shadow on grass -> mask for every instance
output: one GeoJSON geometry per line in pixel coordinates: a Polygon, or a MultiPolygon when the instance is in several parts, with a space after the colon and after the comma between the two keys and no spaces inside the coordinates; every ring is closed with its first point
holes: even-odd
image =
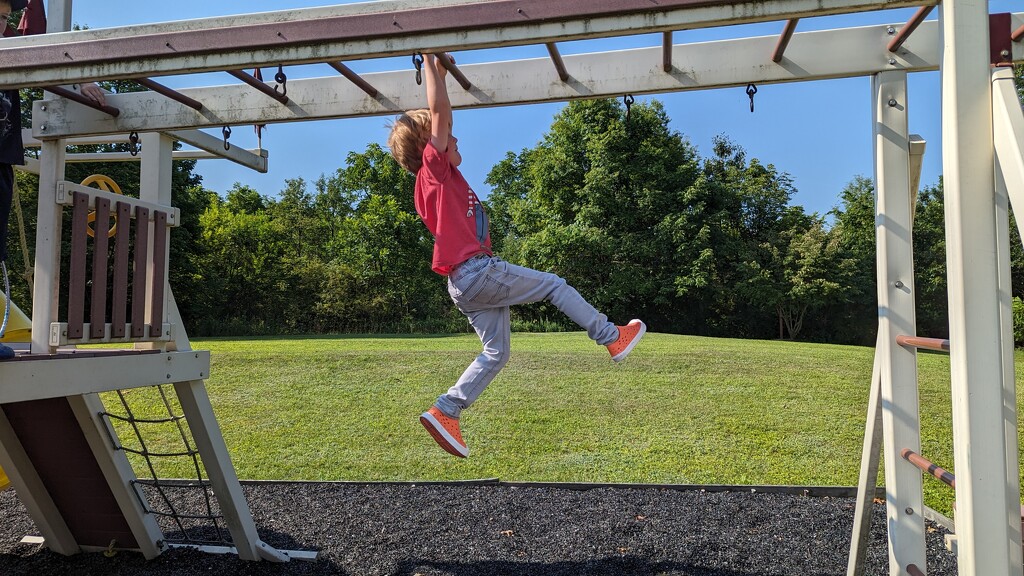
{"type": "MultiPolygon", "coordinates": [[[[441,562],[425,560],[406,560],[401,562],[393,576],[584,576],[773,576],[780,573],[769,572],[739,571],[731,569],[707,567],[674,561],[657,561],[635,556],[599,558],[581,561],[539,562],[486,561],[466,562],[441,562]]],[[[804,572],[802,576],[825,576],[825,573],[813,574],[804,572]]]]}

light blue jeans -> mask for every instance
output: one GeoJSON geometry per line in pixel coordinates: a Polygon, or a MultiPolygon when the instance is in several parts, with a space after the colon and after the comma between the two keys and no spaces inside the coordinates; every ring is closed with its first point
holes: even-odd
{"type": "Polygon", "coordinates": [[[591,305],[573,288],[557,275],[510,264],[497,257],[479,255],[457,266],[448,276],[448,291],[459,310],[467,316],[483,345],[483,351],[467,368],[454,386],[438,398],[436,405],[441,411],[452,417],[459,417],[462,410],[471,405],[508,361],[510,353],[510,306],[541,301],[549,301],[576,323],[586,330],[589,337],[598,344],[606,345],[616,341],[619,329],[591,305]]]}

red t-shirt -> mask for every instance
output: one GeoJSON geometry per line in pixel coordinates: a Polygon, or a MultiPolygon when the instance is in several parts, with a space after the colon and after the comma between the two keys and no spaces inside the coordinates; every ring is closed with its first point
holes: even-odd
{"type": "Polygon", "coordinates": [[[445,152],[438,151],[432,143],[428,141],[422,156],[422,166],[416,175],[415,196],[415,205],[417,212],[435,239],[432,268],[437,274],[448,275],[455,266],[482,252],[493,256],[489,231],[489,220],[478,198],[459,171],[457,167],[451,164],[445,152]]]}

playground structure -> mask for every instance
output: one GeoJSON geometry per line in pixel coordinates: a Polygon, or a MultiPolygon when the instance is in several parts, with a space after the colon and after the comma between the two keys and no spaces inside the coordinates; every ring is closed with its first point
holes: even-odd
{"type": "Polygon", "coordinates": [[[187,453],[202,461],[236,552],[244,559],[286,560],[299,554],[274,550],[260,542],[203,384],[210,372],[209,354],[192,350],[167,280],[168,236],[181,217],[170,204],[170,178],[176,140],[265,172],[268,154],[236,149],[199,128],[391,114],[425,105],[410,69],[357,76],[343,60],[545,43],[550,58],[450,67],[452,107],[468,108],[860,76],[871,76],[874,128],[879,328],[861,471],[860,492],[848,574],[859,574],[881,448],[884,460],[891,575],[926,573],[922,475],[906,455],[920,452],[916,352],[921,347],[950,353],[957,507],[955,530],[960,575],[989,575],[1022,573],[1020,496],[1009,269],[1009,205],[1024,206],[1024,120],[1009,64],[1024,61],[1024,14],[988,14],[986,1],[944,0],[939,21],[924,21],[936,2],[844,0],[738,2],[717,0],[491,0],[399,0],[75,32],[69,31],[72,0],[48,0],[49,34],[0,41],[0,87],[46,87],[48,94],[34,105],[32,134],[41,156],[27,167],[40,175],[30,351],[0,365],[0,462],[50,548],[62,554],[112,547],[141,550],[148,558],[160,553],[165,539],[139,481],[98,394],[171,383],[196,446],[187,453]],[[907,75],[930,70],[942,71],[943,163],[949,280],[950,341],[916,337],[912,245],[913,211],[925,143],[908,129],[907,75]],[[63,181],[67,144],[114,140],[141,133],[141,196],[129,198],[63,181]],[[797,33],[799,18],[904,7],[920,8],[908,23],[797,33]],[[781,36],[674,45],[674,30],[785,20],[781,36]],[[562,57],[557,41],[660,32],[661,47],[562,57]],[[150,91],[108,96],[108,106],[96,110],[59,84],[133,78],[150,91]],[[241,68],[325,63],[342,76],[277,81],[288,89],[278,91],[241,68]],[[225,70],[244,84],[170,91],[148,77],[225,70]],[[107,234],[87,234],[91,211],[99,224],[118,214],[109,279],[107,234]],[[61,270],[61,209],[72,209],[70,270],[61,270]],[[119,351],[67,350],[67,345],[122,341],[133,348],[119,351]],[[67,310],[58,310],[61,274],[70,280],[67,310]]]}

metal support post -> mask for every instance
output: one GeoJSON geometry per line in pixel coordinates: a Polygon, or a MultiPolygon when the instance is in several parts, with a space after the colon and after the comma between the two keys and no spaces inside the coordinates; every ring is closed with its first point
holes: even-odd
{"type": "MultiPolygon", "coordinates": [[[[140,187],[140,199],[165,206],[171,206],[172,167],[173,153],[173,139],[161,133],[144,133],[142,137],[143,148],[142,153],[140,187]]],[[[161,255],[148,254],[147,259],[151,268],[147,273],[147,295],[145,323],[154,326],[167,323],[167,296],[170,291],[166,271],[163,278],[156,281],[164,282],[164,289],[154,292],[152,284],[154,277],[153,269],[159,259],[168,263],[170,244],[169,240],[170,228],[166,228],[167,240],[163,244],[165,253],[161,255]],[[164,301],[157,307],[163,311],[163,318],[150,318],[154,303],[149,300],[155,292],[160,294],[164,301]]],[[[152,250],[156,242],[151,242],[147,249],[152,250]]],[[[140,343],[139,346],[149,346],[149,343],[140,343]]]]}
{"type": "MultiPolygon", "coordinates": [[[[1010,209],[1013,204],[1024,211],[1024,125],[1024,115],[1014,84],[1014,74],[1011,68],[996,68],[992,70],[994,151],[996,160],[995,180],[996,227],[999,285],[999,311],[1000,331],[1004,336],[1013,333],[1012,291],[1010,269],[1010,209]]],[[[1006,499],[1010,504],[1008,523],[1010,527],[1009,538],[1014,542],[1021,542],[1019,510],[1013,503],[1020,502],[1019,472],[1016,382],[1014,362],[1014,344],[1012,336],[1003,338],[1002,345],[1003,373],[1002,384],[1003,407],[1002,418],[1005,442],[1006,474],[1006,499]]],[[[1019,574],[1024,563],[1019,546],[1011,546],[1011,567],[1019,574]]],[[[1018,233],[1024,222],[1024,217],[1017,218],[1018,233]]]]}
{"type": "Polygon", "coordinates": [[[1016,468],[1008,470],[1009,428],[1014,426],[1006,409],[1005,384],[1013,379],[1009,324],[1005,320],[1005,296],[1000,294],[1008,267],[1008,254],[999,248],[1007,227],[998,225],[995,192],[988,2],[981,0],[945,0],[941,7],[941,25],[944,42],[941,65],[943,160],[950,330],[954,452],[954,467],[957,477],[957,503],[958,569],[961,576],[1019,575],[1021,571],[1021,548],[1019,484],[1016,468]]]}
{"type": "Polygon", "coordinates": [[[922,481],[919,471],[898,456],[903,447],[919,451],[920,433],[916,353],[896,344],[896,336],[916,333],[912,240],[910,203],[906,200],[910,193],[910,157],[907,106],[907,73],[902,71],[880,73],[873,77],[877,260],[881,393],[883,409],[884,459],[889,545],[890,574],[902,575],[908,564],[925,565],[925,550],[922,481]]]}
{"type": "Polygon", "coordinates": [[[881,348],[880,339],[876,339],[876,346],[868,402],[857,496],[857,500],[848,561],[847,576],[862,576],[864,572],[864,564],[870,531],[873,502],[877,486],[877,479],[879,468],[879,459],[883,434],[881,400],[880,361],[881,348]]]}
{"type": "Polygon", "coordinates": [[[45,142],[41,145],[35,257],[32,316],[32,353],[43,354],[50,352],[49,339],[50,324],[57,321],[60,282],[61,238],[62,223],[60,206],[56,202],[57,183],[64,179],[66,145],[64,139],[45,142]]]}

